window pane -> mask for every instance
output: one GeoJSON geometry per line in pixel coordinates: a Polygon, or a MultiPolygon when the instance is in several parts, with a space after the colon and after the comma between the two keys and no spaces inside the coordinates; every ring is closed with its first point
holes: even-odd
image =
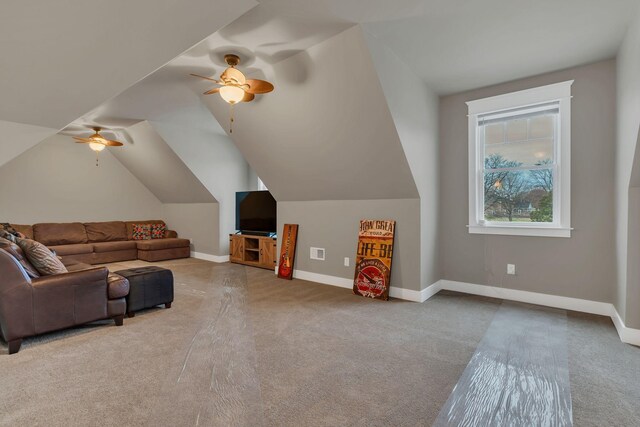
{"type": "Polygon", "coordinates": [[[547,169],[501,172],[484,172],[484,212],[485,220],[499,222],[553,222],[553,175],[552,168],[547,169]]]}
{"type": "Polygon", "coordinates": [[[505,127],[504,123],[497,123],[495,124],[491,124],[484,126],[485,136],[485,144],[490,145],[490,144],[503,143],[505,140],[505,127]]]}
{"type": "Polygon", "coordinates": [[[496,166],[486,166],[492,168],[539,165],[540,164],[547,164],[553,162],[553,147],[554,149],[553,139],[538,139],[538,140],[510,143],[485,145],[485,166],[489,159],[491,164],[496,166]]]}
{"type": "Polygon", "coordinates": [[[542,116],[534,117],[530,119],[530,125],[529,133],[530,131],[529,139],[540,138],[553,138],[554,136],[555,121],[556,115],[544,115],[542,116]]]}
{"type": "Polygon", "coordinates": [[[506,121],[506,138],[507,142],[512,142],[526,140],[528,137],[528,119],[516,119],[506,121]]]}

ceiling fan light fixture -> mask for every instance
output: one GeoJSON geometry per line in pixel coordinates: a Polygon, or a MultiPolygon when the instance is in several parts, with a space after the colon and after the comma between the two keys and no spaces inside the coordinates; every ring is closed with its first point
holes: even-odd
{"type": "Polygon", "coordinates": [[[89,143],[89,147],[94,151],[97,152],[99,152],[105,149],[106,147],[103,143],[97,142],[93,142],[89,143]]]}
{"type": "Polygon", "coordinates": [[[235,104],[242,101],[245,95],[245,91],[242,88],[228,85],[221,87],[219,92],[221,96],[227,103],[231,104],[235,104]]]}

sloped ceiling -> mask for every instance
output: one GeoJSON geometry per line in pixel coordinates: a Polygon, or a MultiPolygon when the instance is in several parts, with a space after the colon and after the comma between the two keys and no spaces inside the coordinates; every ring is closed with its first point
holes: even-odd
{"type": "Polygon", "coordinates": [[[121,147],[108,149],[112,154],[163,203],[213,203],[217,201],[147,121],[143,121],[128,128],[127,131],[133,142],[121,147]]]}
{"type": "Polygon", "coordinates": [[[15,1],[3,2],[0,17],[0,51],[2,55],[0,119],[60,129],[75,119],[123,90],[230,22],[257,4],[254,0],[193,0],[188,2],[145,0],[67,0],[63,1],[15,1]]]}
{"type": "Polygon", "coordinates": [[[627,28],[640,4],[637,0],[561,0],[514,1],[510,0],[458,1],[444,0],[417,0],[413,11],[400,18],[371,21],[366,29],[386,44],[422,78],[430,88],[440,94],[449,94],[496,84],[611,58],[615,56],[622,42],[627,28]]]}
{"type": "Polygon", "coordinates": [[[10,161],[48,137],[57,133],[56,129],[5,121],[0,120],[0,166],[10,161]]]}
{"type": "MultiPolygon", "coordinates": [[[[348,200],[418,198],[418,193],[360,29],[353,27],[344,32],[274,65],[271,76],[276,83],[276,90],[249,104],[238,105],[235,109],[236,122],[231,136],[249,163],[279,201],[308,200],[348,200]]],[[[202,98],[217,120],[226,127],[229,121],[229,106],[216,95],[202,98]]]]}

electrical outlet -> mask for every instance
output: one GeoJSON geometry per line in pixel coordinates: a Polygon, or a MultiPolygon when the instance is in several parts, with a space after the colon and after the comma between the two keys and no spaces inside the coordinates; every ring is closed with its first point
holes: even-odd
{"type": "Polygon", "coordinates": [[[344,260],[344,266],[349,267],[350,263],[350,259],[349,257],[345,257],[344,260]]]}
{"type": "Polygon", "coordinates": [[[516,273],[516,268],[515,264],[507,264],[507,274],[510,275],[515,275],[516,273]]]}

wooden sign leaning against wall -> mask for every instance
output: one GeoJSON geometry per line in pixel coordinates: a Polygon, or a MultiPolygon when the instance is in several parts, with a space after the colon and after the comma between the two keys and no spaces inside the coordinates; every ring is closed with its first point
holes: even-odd
{"type": "Polygon", "coordinates": [[[293,270],[298,230],[298,224],[285,224],[284,227],[282,237],[281,253],[278,265],[278,277],[290,280],[293,278],[293,270]]]}
{"type": "Polygon", "coordinates": [[[356,295],[385,300],[389,300],[389,288],[395,231],[395,220],[361,220],[360,223],[353,291],[356,295]]]}

